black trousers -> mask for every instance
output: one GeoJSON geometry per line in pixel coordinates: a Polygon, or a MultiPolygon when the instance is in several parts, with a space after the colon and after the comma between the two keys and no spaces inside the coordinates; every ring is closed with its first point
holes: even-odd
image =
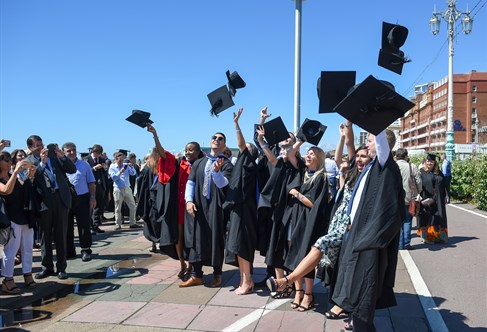
{"type": "Polygon", "coordinates": [[[91,219],[89,202],[91,194],[87,193],[82,195],[78,195],[78,199],[70,210],[68,217],[67,244],[67,250],[70,255],[76,255],[74,240],[74,220],[76,217],[76,221],[79,237],[79,241],[81,252],[87,252],[91,254],[92,237],[91,234],[91,219]]]}
{"type": "Polygon", "coordinates": [[[91,227],[101,226],[100,225],[103,219],[103,215],[105,207],[105,191],[101,185],[97,185],[96,188],[96,207],[93,209],[91,217],[92,221],[91,227]]]}
{"type": "Polygon", "coordinates": [[[53,256],[53,251],[52,244],[54,240],[56,247],[56,266],[57,272],[65,272],[67,264],[66,263],[66,245],[67,237],[68,215],[68,208],[62,203],[59,192],[57,191],[52,193],[52,206],[50,206],[48,210],[41,212],[41,219],[39,225],[39,233],[41,241],[41,264],[44,270],[54,271],[53,256]]]}

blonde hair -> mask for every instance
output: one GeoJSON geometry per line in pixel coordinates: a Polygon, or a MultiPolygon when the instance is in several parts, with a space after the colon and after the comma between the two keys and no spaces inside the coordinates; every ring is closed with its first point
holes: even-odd
{"type": "Polygon", "coordinates": [[[151,173],[156,174],[158,173],[158,168],[159,154],[156,148],[155,146],[147,156],[147,160],[146,162],[151,172],[151,173]]]}
{"type": "Polygon", "coordinates": [[[312,182],[316,181],[320,177],[324,177],[326,181],[327,179],[327,174],[325,168],[325,153],[321,148],[314,146],[309,149],[309,150],[313,150],[314,154],[316,155],[317,161],[317,167],[315,171],[311,177],[308,173],[309,172],[305,172],[304,179],[304,183],[312,182]]]}

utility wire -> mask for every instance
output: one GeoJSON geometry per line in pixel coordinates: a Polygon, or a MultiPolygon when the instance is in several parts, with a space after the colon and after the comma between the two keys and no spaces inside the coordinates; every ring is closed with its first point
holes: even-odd
{"type": "MultiPolygon", "coordinates": [[[[413,91],[415,86],[417,86],[422,79],[422,75],[434,64],[442,53],[444,49],[448,44],[448,38],[446,38],[444,42],[430,63],[422,70],[418,76],[410,86],[404,91],[403,95],[406,96],[412,91],[413,91]]],[[[474,19],[477,14],[482,10],[487,3],[487,0],[479,0],[476,5],[472,8],[470,18],[474,19]],[[481,5],[476,12],[475,9],[480,5],[481,5]]],[[[454,37],[454,41],[460,32],[459,27],[461,26],[461,22],[458,22],[455,30],[457,31],[454,37]]]]}

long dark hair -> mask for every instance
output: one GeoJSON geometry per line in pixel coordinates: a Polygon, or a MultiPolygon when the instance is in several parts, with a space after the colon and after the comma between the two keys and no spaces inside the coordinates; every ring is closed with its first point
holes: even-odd
{"type": "MultiPolygon", "coordinates": [[[[355,167],[351,169],[346,172],[345,181],[346,184],[350,190],[354,190],[353,189],[361,173],[358,169],[359,168],[355,166],[355,167]]],[[[355,157],[359,151],[363,150],[367,150],[367,149],[366,145],[360,145],[355,151],[353,158],[355,158],[355,157]]]]}

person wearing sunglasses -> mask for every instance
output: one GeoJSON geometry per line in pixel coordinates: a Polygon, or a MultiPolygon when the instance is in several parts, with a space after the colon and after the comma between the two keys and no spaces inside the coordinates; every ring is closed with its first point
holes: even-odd
{"type": "Polygon", "coordinates": [[[213,278],[210,287],[219,287],[222,282],[222,268],[224,256],[226,223],[227,216],[222,207],[233,168],[233,164],[222,155],[226,145],[226,138],[223,133],[217,132],[211,137],[210,154],[194,162],[186,185],[185,196],[187,214],[184,223],[185,234],[192,235],[185,237],[185,248],[188,261],[193,267],[192,275],[189,279],[181,283],[178,287],[186,287],[203,285],[203,265],[213,267],[213,278]]]}

